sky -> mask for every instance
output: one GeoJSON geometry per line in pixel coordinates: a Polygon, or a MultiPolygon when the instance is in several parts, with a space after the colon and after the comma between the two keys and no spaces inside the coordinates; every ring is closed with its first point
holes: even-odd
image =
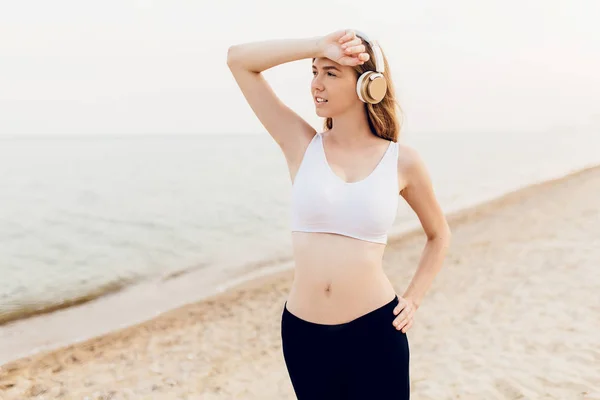
{"type": "MultiPolygon", "coordinates": [[[[380,1],[367,8],[365,1],[330,1],[232,0],[210,1],[105,0],[100,2],[23,0],[0,2],[0,135],[204,134],[265,132],[247,104],[226,65],[227,50],[230,45],[259,40],[312,37],[347,28],[355,28],[378,40],[388,58],[394,84],[405,115],[404,129],[413,132],[494,131],[540,131],[575,126],[600,128],[600,2],[593,0],[485,0],[380,1]]],[[[321,127],[310,94],[311,67],[309,58],[277,66],[263,73],[280,98],[314,126],[321,127]]]]}

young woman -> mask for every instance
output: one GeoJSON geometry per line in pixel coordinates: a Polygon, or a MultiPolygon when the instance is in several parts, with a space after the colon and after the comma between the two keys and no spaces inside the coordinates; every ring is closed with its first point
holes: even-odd
{"type": "Polygon", "coordinates": [[[398,143],[399,124],[396,112],[396,101],[387,61],[378,44],[356,30],[341,30],[321,37],[264,41],[231,46],[228,51],[228,65],[243,94],[256,115],[283,152],[289,169],[292,187],[292,217],[291,221],[295,274],[290,293],[282,311],[281,332],[284,359],[297,398],[301,400],[336,399],[409,399],[409,350],[406,332],[412,326],[414,314],[442,264],[450,241],[450,229],[436,198],[426,166],[415,149],[398,143]],[[403,295],[399,297],[382,269],[382,262],[388,231],[395,219],[400,194],[416,213],[427,236],[427,242],[415,274],[403,295]],[[313,80],[310,88],[317,114],[325,119],[323,131],[317,131],[278,99],[260,72],[277,65],[305,58],[312,59],[313,80]]]}

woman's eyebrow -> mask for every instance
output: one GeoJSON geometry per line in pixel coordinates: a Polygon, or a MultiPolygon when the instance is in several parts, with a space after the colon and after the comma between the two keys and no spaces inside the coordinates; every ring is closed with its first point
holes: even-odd
{"type": "MultiPolygon", "coordinates": [[[[337,71],[340,72],[341,72],[337,67],[333,66],[325,66],[321,69],[325,70],[329,70],[332,69],[337,71]]],[[[313,65],[313,69],[316,69],[316,67],[317,66],[313,65]]]]}

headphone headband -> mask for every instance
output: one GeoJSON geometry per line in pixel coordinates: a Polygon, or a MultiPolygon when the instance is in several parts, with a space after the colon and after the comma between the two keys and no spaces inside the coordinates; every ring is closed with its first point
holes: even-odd
{"type": "Polygon", "coordinates": [[[377,42],[370,39],[367,35],[362,32],[355,29],[355,33],[367,42],[370,46],[375,56],[376,72],[382,73],[385,71],[384,66],[383,54],[377,42]]]}

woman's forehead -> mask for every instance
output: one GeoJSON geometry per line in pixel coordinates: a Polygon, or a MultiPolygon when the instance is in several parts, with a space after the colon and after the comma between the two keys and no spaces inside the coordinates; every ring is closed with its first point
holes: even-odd
{"type": "Polygon", "coordinates": [[[336,63],[328,58],[324,57],[319,57],[321,58],[315,58],[314,62],[313,60],[313,65],[316,66],[322,67],[329,66],[333,66],[339,69],[341,69],[342,66],[340,64],[336,63]]]}
{"type": "Polygon", "coordinates": [[[327,58],[319,58],[314,61],[312,65],[313,69],[316,68],[327,70],[333,69],[338,71],[341,73],[346,72],[353,69],[352,67],[342,65],[335,62],[327,58]]]}

